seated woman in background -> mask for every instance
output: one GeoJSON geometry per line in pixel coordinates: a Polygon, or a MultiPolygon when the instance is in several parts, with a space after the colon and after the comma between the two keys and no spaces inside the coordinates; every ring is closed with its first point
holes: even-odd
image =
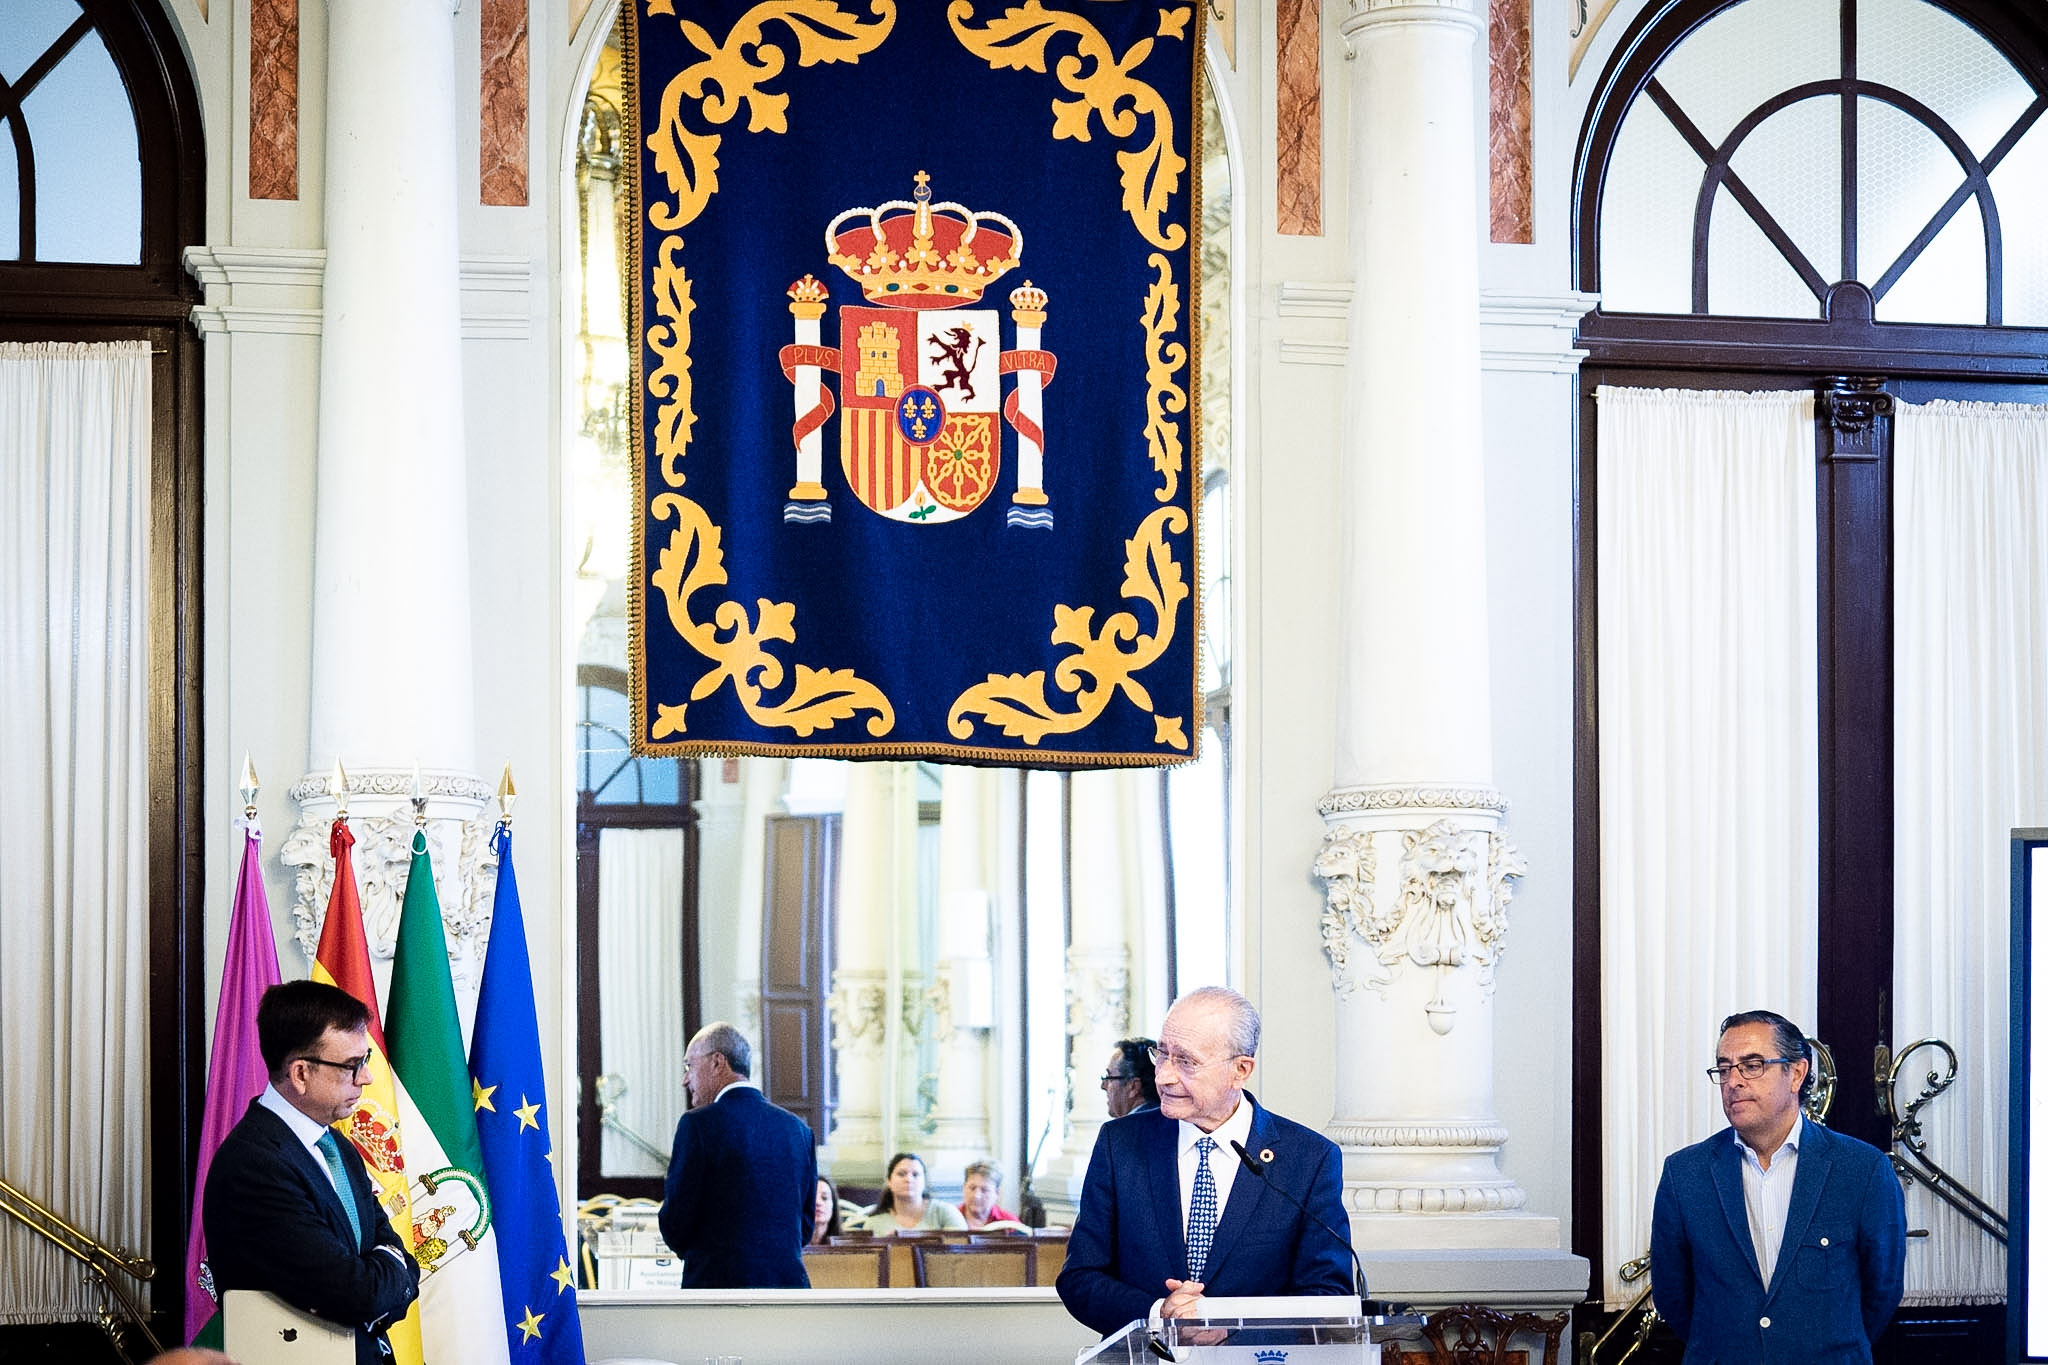
{"type": "Polygon", "coordinates": [[[925,1165],[915,1153],[899,1153],[890,1159],[884,1190],[874,1209],[868,1214],[863,1225],[866,1229],[879,1235],[892,1235],[900,1231],[953,1229],[964,1230],[967,1225],[957,1208],[928,1199],[925,1165]]]}
{"type": "Polygon", "coordinates": [[[836,1188],[831,1179],[821,1176],[817,1179],[814,1200],[814,1227],[810,1245],[824,1245],[831,1237],[842,1233],[841,1210],[836,1188]]]}
{"type": "Polygon", "coordinates": [[[1003,1173],[992,1161],[976,1161],[966,1166],[963,1184],[963,1199],[958,1208],[970,1230],[982,1229],[993,1223],[1009,1223],[1023,1228],[1016,1214],[1000,1207],[999,1202],[1003,1173]]]}

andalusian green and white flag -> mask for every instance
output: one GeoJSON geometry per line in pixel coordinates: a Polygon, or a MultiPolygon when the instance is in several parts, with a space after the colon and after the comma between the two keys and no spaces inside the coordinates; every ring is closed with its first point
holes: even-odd
{"type": "Polygon", "coordinates": [[[446,942],[424,830],[415,831],[384,1023],[391,1069],[401,1083],[407,1172],[411,1176],[415,1252],[422,1265],[421,1328],[425,1360],[431,1365],[506,1365],[508,1359],[497,1253],[474,1113],[473,1093],[448,961],[446,942]]]}

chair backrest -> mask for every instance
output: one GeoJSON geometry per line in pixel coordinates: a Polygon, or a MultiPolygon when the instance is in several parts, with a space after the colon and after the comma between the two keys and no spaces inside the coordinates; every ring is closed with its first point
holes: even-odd
{"type": "Polygon", "coordinates": [[[1061,1227],[1038,1230],[1033,1237],[1037,1258],[1038,1284],[1053,1285],[1063,1265],[1067,1253],[1069,1228],[1061,1227]]]}
{"type": "Polygon", "coordinates": [[[871,1241],[860,1245],[825,1245],[805,1247],[802,1252],[805,1268],[813,1288],[888,1288],[890,1283],[890,1259],[886,1245],[871,1241]]]}
{"type": "Polygon", "coordinates": [[[1560,1358],[1562,1338],[1569,1321],[1569,1314],[1546,1315],[1502,1312],[1476,1304],[1461,1304],[1429,1312],[1421,1328],[1428,1345],[1427,1352],[1392,1346],[1385,1356],[1390,1365],[1508,1365],[1508,1361],[1538,1365],[1536,1338],[1541,1338],[1540,1365],[1556,1365],[1560,1358]],[[1520,1345],[1512,1341],[1518,1335],[1524,1339],[1520,1345]]]}
{"type": "Polygon", "coordinates": [[[936,1230],[903,1231],[895,1235],[883,1235],[877,1239],[887,1246],[890,1263],[891,1283],[898,1287],[907,1287],[917,1284],[914,1251],[921,1245],[942,1245],[942,1235],[936,1230]]]}
{"type": "Polygon", "coordinates": [[[1008,1243],[938,1244],[919,1244],[914,1247],[916,1283],[919,1287],[1031,1286],[1037,1283],[1036,1245],[1021,1241],[1008,1243]]]}

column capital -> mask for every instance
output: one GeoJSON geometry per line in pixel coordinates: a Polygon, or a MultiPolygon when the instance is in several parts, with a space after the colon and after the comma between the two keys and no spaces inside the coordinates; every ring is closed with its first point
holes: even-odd
{"type": "Polygon", "coordinates": [[[1384,25],[1410,24],[1439,25],[1458,28],[1475,35],[1484,30],[1487,21],[1473,0],[1350,0],[1350,14],[1341,22],[1340,33],[1349,41],[1368,29],[1384,25]]]}

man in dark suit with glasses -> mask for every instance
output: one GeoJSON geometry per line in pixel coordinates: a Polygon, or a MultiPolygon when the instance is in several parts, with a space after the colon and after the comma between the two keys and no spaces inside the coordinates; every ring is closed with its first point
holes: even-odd
{"type": "Polygon", "coordinates": [[[270,1083],[223,1141],[209,1170],[203,1216],[216,1295],[239,1288],[264,1291],[303,1311],[354,1330],[357,1365],[374,1365],[391,1354],[386,1332],[418,1296],[419,1269],[378,1204],[360,1152],[330,1126],[349,1116],[370,1077],[369,1013],[361,1001],[332,985],[303,979],[267,989],[257,1008],[258,1040],[270,1083]]]}
{"type": "Polygon", "coordinates": [[[1723,1021],[1715,1065],[1708,1069],[1730,1127],[1667,1158],[1656,1196],[1651,1244],[1652,1284],[1657,1310],[1686,1344],[1685,1360],[1754,1362],[1871,1361],[1873,1344],[1899,1304],[1903,1290],[1905,1221],[1901,1188],[1884,1153],[1856,1139],[1833,1133],[1801,1113],[1813,1085],[1811,1049],[1800,1029],[1781,1014],[1754,1009],[1723,1021]]]}

